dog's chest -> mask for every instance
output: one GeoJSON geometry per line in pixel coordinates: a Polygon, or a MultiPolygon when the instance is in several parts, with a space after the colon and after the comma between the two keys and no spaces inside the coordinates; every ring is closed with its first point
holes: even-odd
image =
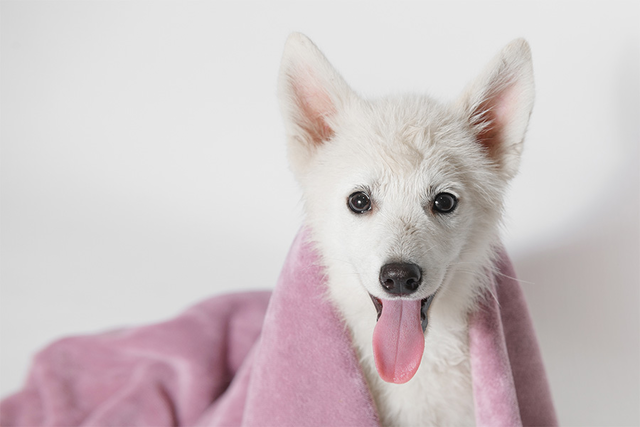
{"type": "Polygon", "coordinates": [[[376,370],[371,347],[371,340],[366,338],[367,332],[363,330],[352,330],[362,366],[379,413],[381,424],[387,426],[469,426],[475,425],[474,407],[468,345],[468,336],[466,325],[461,324],[454,327],[438,328],[428,331],[423,358],[419,369],[414,377],[406,384],[393,384],[383,381],[376,370]]]}
{"type": "Polygon", "coordinates": [[[413,379],[402,385],[386,383],[379,378],[374,366],[365,367],[371,391],[377,406],[382,426],[471,426],[475,424],[469,363],[467,359],[455,365],[450,365],[446,368],[440,367],[430,367],[425,360],[413,379]]]}

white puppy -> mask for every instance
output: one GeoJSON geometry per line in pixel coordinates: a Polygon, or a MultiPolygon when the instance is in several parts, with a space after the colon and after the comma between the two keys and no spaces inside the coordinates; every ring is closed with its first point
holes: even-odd
{"type": "Polygon", "coordinates": [[[347,325],[384,425],[474,425],[474,415],[468,347],[467,319],[480,294],[485,291],[487,271],[491,269],[498,240],[505,188],[516,172],[534,98],[534,87],[530,50],[525,40],[517,40],[506,46],[452,106],[418,94],[369,100],[355,94],[311,41],[301,34],[292,34],[287,41],[279,78],[279,96],[286,126],[290,164],[303,190],[307,223],[328,274],[328,294],[347,325]]]}

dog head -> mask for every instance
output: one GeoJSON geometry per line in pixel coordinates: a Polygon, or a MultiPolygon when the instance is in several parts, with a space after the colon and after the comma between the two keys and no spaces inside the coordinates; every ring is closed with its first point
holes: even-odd
{"type": "Polygon", "coordinates": [[[516,40],[504,48],[454,104],[445,105],[425,96],[400,96],[369,100],[360,97],[351,89],[311,41],[301,34],[292,34],[287,41],[279,78],[279,97],[285,122],[291,167],[303,190],[307,221],[330,276],[344,278],[342,294],[354,298],[369,294],[374,304],[370,304],[371,315],[379,318],[373,338],[376,363],[383,380],[400,383],[408,381],[416,371],[422,354],[429,307],[436,294],[463,292],[452,279],[457,272],[484,265],[498,234],[505,188],[517,170],[523,141],[534,99],[533,75],[529,47],[525,40],[516,40]],[[401,337],[396,344],[385,343],[392,336],[401,337]]]}

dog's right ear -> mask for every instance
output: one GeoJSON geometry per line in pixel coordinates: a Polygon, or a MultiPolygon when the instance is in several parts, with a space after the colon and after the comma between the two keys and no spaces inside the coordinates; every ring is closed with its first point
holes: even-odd
{"type": "Polygon", "coordinates": [[[346,83],[315,45],[303,34],[293,33],[287,39],[281,64],[278,85],[278,96],[285,124],[290,164],[297,177],[304,171],[308,163],[319,148],[334,136],[337,125],[337,116],[349,101],[355,96],[346,83]]]}

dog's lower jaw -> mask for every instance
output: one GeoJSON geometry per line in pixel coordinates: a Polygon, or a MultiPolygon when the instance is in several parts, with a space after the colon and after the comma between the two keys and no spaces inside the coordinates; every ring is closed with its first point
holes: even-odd
{"type": "Polygon", "coordinates": [[[367,381],[378,410],[382,426],[457,425],[475,425],[468,344],[467,315],[470,295],[442,292],[432,306],[429,315],[429,327],[426,335],[424,352],[419,369],[411,380],[404,384],[391,384],[383,381],[377,371],[373,357],[372,340],[373,331],[376,324],[376,312],[367,292],[358,284],[347,285],[349,278],[329,275],[330,296],[349,329],[367,381]]]}

